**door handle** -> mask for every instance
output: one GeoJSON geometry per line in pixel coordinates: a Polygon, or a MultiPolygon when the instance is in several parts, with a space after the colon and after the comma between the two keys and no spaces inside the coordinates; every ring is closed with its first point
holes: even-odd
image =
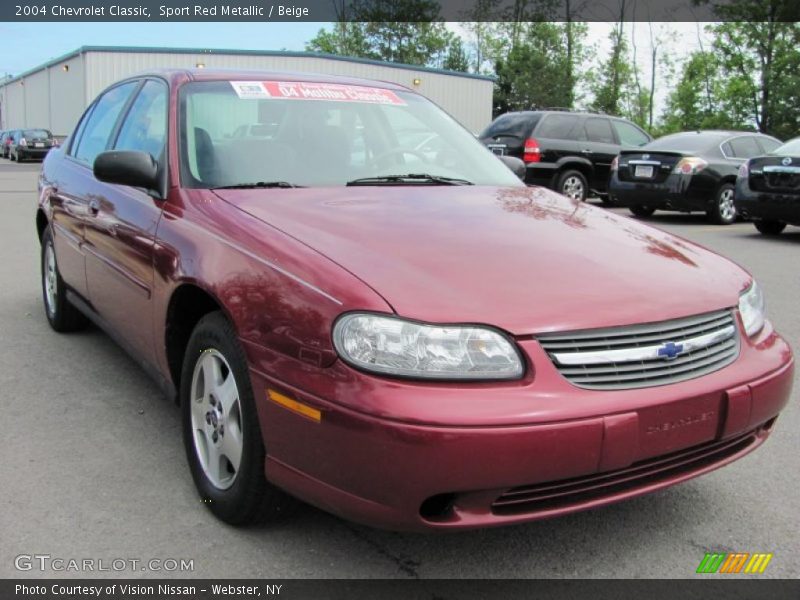
{"type": "Polygon", "coordinates": [[[88,205],[88,210],[91,216],[97,216],[100,210],[100,205],[98,201],[96,200],[91,200],[88,205]]]}
{"type": "Polygon", "coordinates": [[[586,154],[591,154],[592,152],[592,150],[588,149],[585,149],[581,150],[581,153],[586,154]]]}

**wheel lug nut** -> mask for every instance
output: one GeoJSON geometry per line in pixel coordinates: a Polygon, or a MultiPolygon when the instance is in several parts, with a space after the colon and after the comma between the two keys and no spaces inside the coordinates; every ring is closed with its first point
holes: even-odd
{"type": "Polygon", "coordinates": [[[212,406],[216,406],[216,400],[212,395],[210,398],[210,403],[212,406]]]}
{"type": "Polygon", "coordinates": [[[212,439],[215,444],[218,440],[218,435],[216,431],[212,434],[212,439]]]}
{"type": "Polygon", "coordinates": [[[206,413],[206,422],[207,424],[211,424],[211,417],[210,413],[206,413]]]}

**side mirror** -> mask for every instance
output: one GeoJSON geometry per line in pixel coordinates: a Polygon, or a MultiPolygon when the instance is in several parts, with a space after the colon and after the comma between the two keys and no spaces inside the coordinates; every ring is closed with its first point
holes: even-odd
{"type": "Polygon", "coordinates": [[[498,158],[519,178],[524,181],[525,179],[527,169],[525,163],[521,159],[511,156],[504,156],[498,156],[498,158]]]}
{"type": "Polygon", "coordinates": [[[149,153],[137,151],[105,151],[96,156],[93,166],[94,177],[103,182],[143,188],[155,191],[161,189],[158,164],[149,153]]]}

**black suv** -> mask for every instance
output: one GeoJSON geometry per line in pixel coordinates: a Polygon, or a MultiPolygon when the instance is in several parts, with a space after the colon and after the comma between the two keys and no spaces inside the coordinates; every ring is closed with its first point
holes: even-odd
{"type": "Polygon", "coordinates": [[[558,110],[535,110],[506,113],[496,118],[478,138],[495,154],[515,156],[523,160],[527,166],[525,182],[548,187],[574,199],[585,201],[590,190],[606,199],[607,186],[612,162],[622,149],[639,147],[650,142],[652,137],[632,123],[624,119],[595,113],[558,110]]]}

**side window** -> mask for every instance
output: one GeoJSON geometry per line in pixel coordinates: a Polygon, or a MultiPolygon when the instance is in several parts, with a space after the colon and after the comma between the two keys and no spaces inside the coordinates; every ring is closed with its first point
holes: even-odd
{"type": "Polygon", "coordinates": [[[149,80],[141,89],[125,118],[114,146],[115,150],[132,150],[146,152],[159,161],[165,145],[167,126],[167,88],[163,83],[149,80]]]}
{"type": "Polygon", "coordinates": [[[75,158],[92,166],[95,156],[106,149],[110,136],[120,114],[130,95],[139,83],[134,81],[123,84],[108,91],[96,102],[95,107],[88,119],[73,154],[75,158]]]}
{"type": "Polygon", "coordinates": [[[650,141],[649,137],[637,127],[627,122],[614,120],[612,122],[618,137],[622,145],[639,147],[642,146],[650,141]]]}
{"type": "Polygon", "coordinates": [[[725,142],[721,147],[722,151],[726,158],[730,158],[735,156],[733,152],[733,150],[730,143],[729,142],[725,142]]]}
{"type": "Polygon", "coordinates": [[[610,120],[604,118],[591,117],[586,120],[584,127],[585,139],[589,141],[613,144],[617,143],[611,128],[610,120]]]}
{"type": "Polygon", "coordinates": [[[577,121],[576,117],[572,115],[564,115],[552,114],[547,116],[537,129],[535,133],[537,137],[563,139],[575,139],[570,135],[574,126],[577,121]]]}
{"type": "Polygon", "coordinates": [[[751,158],[759,155],[763,152],[754,137],[750,136],[744,136],[730,140],[730,144],[733,150],[734,156],[738,158],[751,158]]]}
{"type": "Polygon", "coordinates": [[[772,138],[766,137],[759,137],[758,140],[765,153],[771,153],[778,148],[781,144],[776,140],[772,138]]]}
{"type": "Polygon", "coordinates": [[[77,148],[77,147],[87,123],[88,122],[95,107],[96,103],[93,103],[85,112],[82,118],[74,132],[71,138],[68,154],[73,157],[77,148]]]}

